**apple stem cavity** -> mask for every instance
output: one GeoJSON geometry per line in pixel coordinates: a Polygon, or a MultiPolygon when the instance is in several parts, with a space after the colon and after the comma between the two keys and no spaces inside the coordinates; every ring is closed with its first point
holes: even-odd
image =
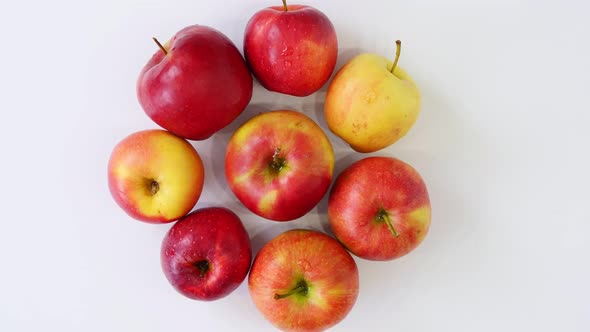
{"type": "Polygon", "coordinates": [[[394,74],[395,69],[397,65],[401,52],[401,42],[402,41],[398,40],[396,42],[396,55],[391,69],[391,73],[394,74]]]}
{"type": "Polygon", "coordinates": [[[284,9],[285,12],[289,11],[288,10],[288,8],[286,0],[282,0],[284,9]]]}
{"type": "Polygon", "coordinates": [[[282,157],[280,155],[281,148],[279,147],[277,148],[276,148],[272,157],[272,159],[269,165],[270,170],[272,174],[278,174],[283,168],[286,164],[286,160],[282,157]]]}
{"type": "Polygon", "coordinates": [[[168,52],[164,46],[159,42],[157,38],[153,37],[152,38],[154,41],[162,51],[165,55],[168,55],[168,52]]]}
{"type": "Polygon", "coordinates": [[[399,234],[395,229],[393,226],[391,219],[388,213],[384,209],[380,209],[375,219],[376,221],[381,222],[385,222],[388,228],[393,235],[396,239],[399,235],[399,234]]]}
{"type": "Polygon", "coordinates": [[[295,294],[299,294],[305,296],[308,294],[309,288],[308,284],[304,280],[300,280],[295,287],[286,293],[281,294],[275,293],[274,298],[276,300],[282,299],[290,296],[295,294]]]}
{"type": "Polygon", "coordinates": [[[210,269],[209,262],[206,260],[202,260],[195,263],[194,262],[194,266],[200,271],[200,277],[203,278],[209,270],[210,269]]]}
{"type": "Polygon", "coordinates": [[[159,192],[160,188],[159,184],[156,180],[150,179],[152,180],[148,180],[148,186],[149,192],[152,196],[157,194],[159,192]]]}

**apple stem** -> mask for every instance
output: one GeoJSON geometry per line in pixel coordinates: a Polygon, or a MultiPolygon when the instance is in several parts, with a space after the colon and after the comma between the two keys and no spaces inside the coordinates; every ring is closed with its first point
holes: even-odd
{"type": "Polygon", "coordinates": [[[157,39],[158,38],[153,37],[152,38],[154,41],[162,51],[165,55],[168,55],[168,51],[166,49],[157,39]]]}
{"type": "Polygon", "coordinates": [[[309,288],[307,284],[304,280],[302,280],[297,283],[296,287],[295,287],[286,293],[282,294],[275,293],[274,298],[276,300],[282,299],[298,293],[303,295],[307,295],[309,288]]]}
{"type": "Polygon", "coordinates": [[[380,209],[380,210],[376,218],[377,221],[381,221],[385,222],[388,228],[393,235],[394,237],[398,237],[399,233],[397,232],[393,226],[391,219],[389,215],[384,209],[380,209]]]}
{"type": "Polygon", "coordinates": [[[287,4],[286,0],[282,0],[284,9],[285,12],[289,11],[288,10],[287,4]]]}
{"type": "Polygon", "coordinates": [[[391,69],[391,73],[394,74],[394,71],[397,65],[401,52],[401,42],[402,41],[398,40],[396,42],[396,54],[394,62],[391,69]]]}
{"type": "Polygon", "coordinates": [[[272,159],[269,166],[271,170],[272,173],[277,174],[282,170],[286,163],[285,159],[279,155],[281,150],[280,146],[279,148],[276,148],[272,157],[272,159]]]}

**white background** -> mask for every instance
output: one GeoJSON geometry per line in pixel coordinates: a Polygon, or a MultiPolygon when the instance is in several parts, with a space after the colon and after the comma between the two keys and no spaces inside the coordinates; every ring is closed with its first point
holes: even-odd
{"type": "MultiPolygon", "coordinates": [[[[332,331],[590,331],[590,160],[590,98],[590,4],[586,1],[433,1],[368,1],[301,1],[325,11],[337,29],[340,49],[338,68],[355,54],[367,51],[392,57],[395,38],[404,41],[400,64],[415,79],[422,93],[423,108],[415,127],[398,144],[372,155],[395,156],[413,165],[424,177],[431,196],[433,215],[431,230],[424,243],[408,257],[380,264],[357,259],[360,271],[360,293],[353,311],[332,331]]],[[[164,41],[186,25],[206,24],[224,31],[241,50],[244,26],[254,11],[281,1],[117,0],[87,1],[3,1],[0,20],[2,48],[0,52],[2,215],[0,238],[0,331],[273,331],[251,302],[245,283],[228,297],[210,304],[189,300],[174,291],[163,276],[159,261],[160,242],[171,225],[145,225],[126,216],[113,201],[107,189],[106,164],[116,142],[134,131],[156,127],[142,111],[135,97],[135,83],[139,72],[156,48],[150,37],[155,36],[164,41]]],[[[207,173],[203,195],[196,208],[215,205],[227,206],[238,213],[249,231],[255,250],[283,230],[299,227],[326,229],[326,199],[307,217],[283,225],[255,217],[241,206],[227,187],[222,168],[226,142],[234,129],[258,111],[285,108],[300,110],[326,127],[321,111],[325,88],[313,97],[297,98],[271,93],[256,85],[251,106],[230,126],[206,141],[193,143],[204,159],[207,173]]],[[[337,155],[336,174],[350,163],[367,155],[356,154],[329,132],[337,155]]]]}

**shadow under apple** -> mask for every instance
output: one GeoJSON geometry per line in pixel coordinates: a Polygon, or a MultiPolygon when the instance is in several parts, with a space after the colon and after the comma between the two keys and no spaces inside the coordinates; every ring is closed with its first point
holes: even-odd
{"type": "Polygon", "coordinates": [[[251,238],[251,241],[253,257],[255,257],[257,254],[267,242],[284,232],[291,229],[298,228],[293,226],[290,222],[276,222],[268,220],[266,221],[267,225],[262,226],[251,238]]]}

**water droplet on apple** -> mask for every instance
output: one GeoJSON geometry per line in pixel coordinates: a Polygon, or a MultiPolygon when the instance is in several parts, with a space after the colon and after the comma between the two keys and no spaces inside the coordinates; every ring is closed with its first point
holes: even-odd
{"type": "Polygon", "coordinates": [[[286,67],[291,67],[292,64],[291,61],[285,61],[284,64],[286,67]]]}
{"type": "Polygon", "coordinates": [[[284,56],[291,56],[294,52],[294,51],[292,47],[285,46],[283,50],[281,51],[281,55],[284,56]]]}

